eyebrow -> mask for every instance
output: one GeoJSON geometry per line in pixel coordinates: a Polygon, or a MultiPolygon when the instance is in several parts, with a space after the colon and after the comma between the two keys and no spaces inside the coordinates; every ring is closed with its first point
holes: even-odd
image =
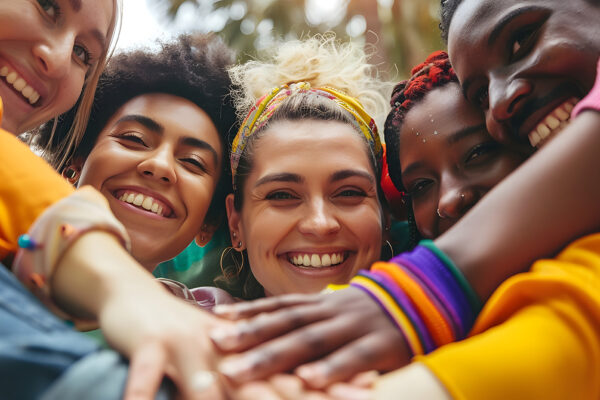
{"type": "Polygon", "coordinates": [[[192,137],[184,137],[181,141],[182,144],[187,146],[196,147],[196,148],[209,151],[213,157],[215,164],[218,165],[219,163],[219,158],[216,150],[207,142],[203,140],[192,137]]]}
{"type": "Polygon", "coordinates": [[[164,127],[160,124],[154,120],[145,116],[137,114],[130,114],[123,117],[116,121],[114,125],[125,122],[134,122],[138,123],[142,125],[148,129],[152,130],[152,131],[162,135],[164,132],[164,127]]]}
{"type": "Polygon", "coordinates": [[[74,12],[79,12],[82,6],[82,1],[80,0],[69,0],[69,3],[74,12]]]}
{"type": "Polygon", "coordinates": [[[347,169],[348,170],[343,170],[335,172],[332,176],[330,180],[332,182],[340,181],[341,180],[352,177],[360,177],[366,179],[371,183],[375,181],[372,175],[364,171],[347,169]]]}
{"type": "MultiPolygon", "coordinates": [[[[457,142],[469,136],[478,132],[485,131],[486,127],[485,123],[477,126],[471,126],[457,131],[450,134],[446,139],[447,144],[452,144],[457,142]]],[[[408,166],[402,171],[402,175],[407,175],[416,170],[424,166],[424,161],[416,161],[408,166]]]]}
{"type": "Polygon", "coordinates": [[[254,188],[264,184],[272,182],[285,182],[300,183],[304,182],[304,178],[297,174],[289,173],[277,173],[273,174],[269,174],[261,178],[255,183],[254,188]]]}
{"type": "Polygon", "coordinates": [[[467,127],[459,130],[450,134],[446,139],[447,144],[453,144],[469,136],[482,131],[485,131],[487,125],[483,124],[479,124],[481,125],[467,127]]]}
{"type": "Polygon", "coordinates": [[[492,46],[499,36],[504,28],[513,20],[523,14],[533,11],[538,11],[545,10],[545,7],[535,6],[527,6],[529,7],[524,7],[514,10],[503,16],[501,20],[496,25],[491,32],[487,42],[488,46],[492,46]]]}
{"type": "MultiPolygon", "coordinates": [[[[140,124],[157,134],[163,137],[164,133],[164,126],[152,119],[143,115],[135,114],[130,114],[119,119],[114,125],[124,122],[135,122],[140,124]]],[[[207,150],[212,154],[215,164],[219,164],[219,158],[216,150],[207,141],[192,137],[185,137],[180,141],[184,145],[194,147],[205,150],[207,150]]]]}

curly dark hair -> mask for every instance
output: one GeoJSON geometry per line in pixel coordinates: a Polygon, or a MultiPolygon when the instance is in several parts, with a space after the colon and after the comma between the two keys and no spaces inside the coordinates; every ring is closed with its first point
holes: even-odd
{"type": "MultiPolygon", "coordinates": [[[[226,69],[235,62],[234,52],[216,35],[184,34],[171,41],[159,43],[160,51],[137,50],[113,56],[105,71],[101,75],[92,108],[90,119],[83,140],[66,159],[86,158],[92,150],[101,131],[120,107],[133,98],[148,93],[161,93],[174,95],[191,101],[207,113],[220,134],[223,149],[228,149],[228,135],[237,131],[235,110],[230,96],[231,82],[226,69]]],[[[48,149],[45,156],[53,166],[57,167],[59,162],[65,155],[59,153],[59,145],[67,134],[77,107],[58,117],[56,129],[52,135],[53,123],[42,126],[34,139],[35,145],[48,149]]],[[[227,193],[231,192],[231,178],[229,172],[228,151],[223,150],[223,171],[206,218],[206,224],[217,224],[224,215],[224,199],[227,193]]]]}
{"type": "Polygon", "coordinates": [[[462,0],[441,0],[441,15],[439,27],[441,32],[442,39],[446,42],[448,41],[448,32],[451,21],[454,14],[459,5],[461,4],[462,0]]]}

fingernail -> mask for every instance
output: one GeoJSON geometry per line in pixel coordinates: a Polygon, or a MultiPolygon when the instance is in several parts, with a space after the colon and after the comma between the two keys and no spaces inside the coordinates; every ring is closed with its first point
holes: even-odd
{"type": "Polygon", "coordinates": [[[248,357],[242,356],[234,356],[226,359],[221,362],[218,367],[219,372],[224,375],[234,380],[244,380],[248,379],[252,369],[252,364],[248,357]]]}
{"type": "Polygon", "coordinates": [[[227,350],[233,348],[237,344],[239,336],[239,332],[235,328],[229,327],[218,327],[210,331],[209,336],[217,346],[223,350],[227,350]]]}
{"type": "Polygon", "coordinates": [[[327,367],[322,363],[313,363],[313,364],[301,366],[295,370],[295,374],[315,388],[319,388],[324,386],[326,382],[327,367]]]}
{"type": "Polygon", "coordinates": [[[217,305],[213,307],[212,312],[217,315],[224,316],[231,316],[235,315],[235,307],[234,307],[230,305],[225,305],[221,304],[223,305],[217,305]]]}

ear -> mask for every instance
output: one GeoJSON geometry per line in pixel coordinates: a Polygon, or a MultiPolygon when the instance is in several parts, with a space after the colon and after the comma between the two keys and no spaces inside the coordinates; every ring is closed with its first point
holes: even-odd
{"type": "Polygon", "coordinates": [[[218,225],[207,224],[203,224],[200,229],[200,233],[195,237],[195,241],[198,246],[203,247],[207,245],[218,228],[218,225]]]}
{"type": "Polygon", "coordinates": [[[231,241],[233,247],[239,250],[243,247],[245,240],[243,236],[243,232],[241,222],[241,213],[235,209],[234,204],[234,194],[229,193],[226,198],[226,208],[231,241]],[[242,246],[238,246],[239,243],[242,243],[242,246]]]}
{"type": "Polygon", "coordinates": [[[62,176],[71,184],[77,186],[80,176],[82,168],[85,160],[81,157],[77,157],[72,159],[70,163],[64,168],[62,172],[62,176]]]}

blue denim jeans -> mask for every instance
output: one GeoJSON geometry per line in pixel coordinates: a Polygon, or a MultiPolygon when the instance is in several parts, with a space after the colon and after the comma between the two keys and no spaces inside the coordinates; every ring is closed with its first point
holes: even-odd
{"type": "MultiPolygon", "coordinates": [[[[121,399],[128,371],[128,363],[113,350],[102,350],[96,342],[71,328],[52,314],[32,295],[26,290],[4,266],[0,263],[0,397],[5,400],[16,399],[42,399],[46,400],[63,399],[121,399]]],[[[167,399],[169,391],[164,383],[156,398],[167,399]]]]}

